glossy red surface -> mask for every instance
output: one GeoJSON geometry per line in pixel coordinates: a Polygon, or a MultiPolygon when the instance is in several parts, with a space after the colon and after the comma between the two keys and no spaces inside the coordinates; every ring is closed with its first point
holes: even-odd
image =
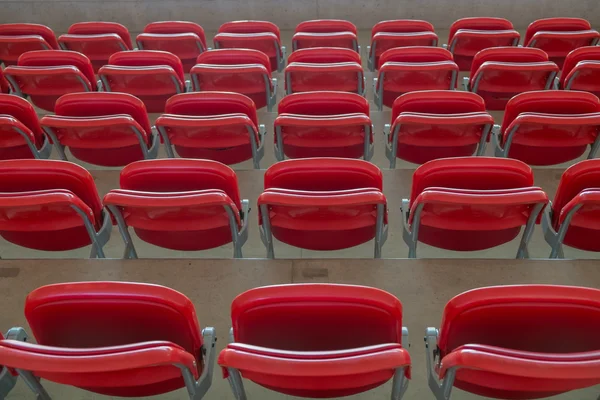
{"type": "Polygon", "coordinates": [[[5,94],[0,94],[0,114],[2,118],[0,125],[2,132],[0,144],[0,159],[34,158],[31,152],[20,135],[13,130],[17,128],[29,134],[31,141],[40,149],[44,141],[44,134],[40,127],[37,115],[32,105],[26,100],[18,96],[5,94]]]}
{"type": "Polygon", "coordinates": [[[290,87],[292,93],[301,92],[319,91],[325,90],[358,93],[360,86],[364,86],[363,75],[363,70],[361,65],[355,62],[325,63],[309,63],[295,62],[287,65],[285,69],[286,82],[285,83],[286,87],[290,87]]]}
{"type": "Polygon", "coordinates": [[[405,373],[410,377],[410,356],[401,346],[402,308],[399,301],[388,293],[377,289],[358,286],[323,284],[304,284],[275,286],[253,289],[238,296],[232,304],[232,323],[236,342],[229,345],[220,355],[219,364],[223,367],[240,368],[243,377],[275,391],[292,395],[315,398],[344,396],[364,392],[382,384],[392,378],[394,368],[407,367],[405,373]],[[339,329],[345,329],[349,334],[338,336],[339,329]]]}
{"type": "Polygon", "coordinates": [[[156,285],[121,282],[81,282],[44,286],[32,292],[26,300],[25,314],[38,345],[10,341],[0,342],[0,353],[10,356],[14,362],[27,363],[26,367],[42,378],[87,389],[93,392],[107,395],[132,397],[162,394],[185,386],[180,371],[173,363],[179,363],[191,369],[196,379],[202,371],[202,339],[194,308],[189,299],[182,294],[171,289],[156,285]]]}
{"type": "Polygon", "coordinates": [[[444,311],[438,344],[441,354],[443,367],[439,372],[442,377],[449,368],[460,367],[456,374],[455,387],[484,396],[509,399],[527,399],[544,398],[568,391],[594,385],[600,383],[600,355],[598,343],[587,334],[588,329],[597,329],[600,313],[600,290],[587,288],[545,285],[517,285],[475,289],[456,296],[448,303],[444,311]]]}
{"type": "Polygon", "coordinates": [[[0,58],[5,66],[11,65],[15,65],[20,55],[28,51],[58,49],[58,44],[53,31],[48,27],[44,25],[27,23],[10,23],[6,24],[0,24],[0,58]]]}

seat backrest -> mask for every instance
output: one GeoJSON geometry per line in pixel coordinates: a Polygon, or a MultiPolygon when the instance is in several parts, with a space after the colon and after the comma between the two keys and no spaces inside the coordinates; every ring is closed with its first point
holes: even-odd
{"type": "Polygon", "coordinates": [[[157,159],[139,161],[129,164],[120,173],[120,187],[123,189],[152,192],[172,192],[193,191],[211,189],[218,189],[224,191],[240,210],[241,202],[236,173],[229,167],[216,161],[195,159],[157,159]]]}
{"type": "Polygon", "coordinates": [[[165,65],[170,67],[174,70],[181,82],[185,81],[182,63],[178,57],[171,53],[165,51],[151,50],[138,50],[134,51],[126,51],[115,53],[110,57],[108,63],[110,65],[125,66],[154,66],[165,65]]]}
{"type": "Polygon", "coordinates": [[[429,161],[416,169],[414,173],[411,191],[411,203],[413,203],[417,196],[426,189],[430,187],[479,190],[496,190],[529,187],[533,185],[533,173],[531,167],[519,160],[505,158],[483,157],[457,157],[429,161]]]}
{"type": "Polygon", "coordinates": [[[356,26],[352,23],[348,21],[344,20],[332,19],[320,19],[318,20],[311,20],[302,22],[298,24],[296,28],[295,33],[301,32],[314,33],[323,33],[344,32],[346,31],[351,32],[357,35],[357,30],[356,26]]]}
{"type": "Polygon", "coordinates": [[[165,107],[165,113],[172,114],[196,116],[205,116],[229,114],[241,113],[247,115],[257,127],[258,121],[256,107],[252,99],[240,93],[228,92],[219,92],[207,91],[205,92],[197,92],[177,94],[169,99],[165,107]]]}
{"type": "Polygon", "coordinates": [[[438,344],[443,356],[457,347],[467,344],[480,344],[500,347],[515,350],[548,353],[572,353],[598,350],[598,341],[588,333],[600,329],[600,290],[588,288],[551,285],[516,285],[479,288],[462,293],[450,300],[444,309],[438,344]]]}
{"type": "Polygon", "coordinates": [[[270,74],[271,70],[271,66],[269,58],[267,55],[257,50],[249,49],[215,49],[204,52],[197,57],[197,64],[237,65],[240,64],[259,64],[265,66],[270,74]]]}
{"type": "Polygon", "coordinates": [[[513,30],[513,24],[505,18],[485,17],[469,17],[467,18],[463,18],[456,21],[451,25],[449,35],[448,43],[451,43],[454,36],[459,29],[478,30],[487,30],[491,31],[498,30],[513,30]]]}
{"type": "Polygon", "coordinates": [[[206,48],[206,41],[204,29],[199,25],[193,22],[185,21],[160,21],[149,23],[144,29],[144,33],[166,34],[189,33],[193,33],[197,35],[205,48],[206,48]]]}
{"type": "Polygon", "coordinates": [[[405,112],[425,113],[434,114],[450,114],[480,112],[485,112],[485,102],[478,94],[470,92],[442,90],[433,90],[429,91],[419,91],[406,93],[396,98],[392,107],[392,122],[397,118],[400,113],[405,112]]]}
{"type": "Polygon", "coordinates": [[[172,289],[157,285],[127,282],[103,282],[99,281],[55,284],[41,287],[28,294],[25,304],[25,315],[37,343],[48,346],[79,348],[107,347],[151,341],[169,341],[182,347],[187,351],[199,358],[201,353],[202,340],[194,306],[186,296],[172,289]]]}
{"type": "Polygon", "coordinates": [[[426,21],[420,20],[402,19],[397,20],[391,20],[381,21],[374,25],[371,32],[371,39],[376,34],[382,32],[400,33],[417,32],[434,32],[434,26],[430,23],[426,21]]]}
{"type": "Polygon", "coordinates": [[[561,78],[561,83],[564,87],[564,85],[568,76],[575,66],[581,61],[585,61],[589,60],[600,61],[600,46],[584,46],[576,49],[570,52],[565,59],[562,70],[560,78],[561,78]]]}
{"type": "Polygon", "coordinates": [[[543,31],[574,31],[591,30],[591,25],[587,20],[580,18],[565,18],[561,17],[559,18],[554,18],[540,19],[533,22],[528,26],[523,44],[527,46],[536,32],[543,31]]]}
{"type": "Polygon", "coordinates": [[[7,24],[0,24],[0,36],[12,36],[35,35],[41,36],[52,49],[59,49],[56,37],[52,29],[44,25],[29,23],[9,23],[7,24]]]}
{"type": "Polygon", "coordinates": [[[76,67],[89,81],[95,88],[95,77],[92,65],[89,59],[84,55],[78,52],[66,50],[40,50],[38,51],[32,51],[25,53],[19,57],[18,64],[20,66],[63,66],[68,65],[76,67]]]}
{"type": "Polygon", "coordinates": [[[315,47],[311,48],[307,48],[295,50],[288,58],[288,64],[293,62],[316,63],[329,63],[352,62],[361,63],[360,55],[354,50],[344,48],[328,47],[315,47]]]}
{"type": "Polygon", "coordinates": [[[380,67],[387,62],[405,62],[409,63],[428,62],[453,61],[453,56],[449,51],[440,47],[422,46],[413,46],[409,47],[394,48],[387,50],[380,55],[379,66],[380,67]]]}
{"type": "Polygon", "coordinates": [[[109,92],[82,92],[80,93],[73,93],[64,95],[59,98],[55,106],[55,113],[60,116],[83,117],[106,116],[110,115],[123,114],[130,115],[148,134],[152,131],[144,103],[136,97],[127,93],[109,92]]]}
{"type": "Polygon", "coordinates": [[[43,135],[36,112],[32,105],[26,100],[18,96],[6,94],[0,94],[0,114],[11,115],[22,123],[33,132],[35,136],[41,138],[43,135]]]}
{"type": "Polygon", "coordinates": [[[268,168],[264,176],[264,189],[275,188],[312,191],[332,191],[365,188],[374,188],[382,190],[383,186],[382,171],[376,166],[366,161],[361,160],[337,158],[320,158],[316,159],[292,159],[279,162],[268,168]]]}
{"type": "Polygon", "coordinates": [[[231,316],[235,342],[284,350],[307,351],[325,351],[342,350],[386,343],[401,343],[402,327],[402,305],[396,297],[384,291],[370,287],[329,284],[299,284],[262,287],[249,290],[236,297],[232,303],[231,316]]]}
{"type": "Polygon", "coordinates": [[[277,25],[273,23],[268,21],[248,20],[240,20],[234,21],[227,22],[221,25],[218,30],[218,33],[258,33],[269,32],[275,34],[278,40],[280,40],[280,31],[277,25]]]}
{"type": "Polygon", "coordinates": [[[542,50],[536,48],[518,47],[509,47],[495,47],[482,50],[475,55],[471,67],[471,78],[475,76],[475,74],[482,64],[489,61],[501,62],[522,63],[544,62],[549,60],[547,54],[542,50]]]}
{"type": "Polygon", "coordinates": [[[107,22],[95,21],[93,22],[81,22],[71,25],[68,31],[68,34],[86,35],[103,34],[108,34],[113,33],[118,35],[124,42],[127,46],[128,49],[133,49],[130,35],[128,30],[124,25],[113,22],[107,22]]]}
{"type": "Polygon", "coordinates": [[[72,192],[91,208],[94,214],[100,219],[102,212],[102,204],[96,189],[93,177],[87,170],[76,164],[66,161],[34,159],[36,160],[6,160],[0,161],[0,192],[10,193],[54,189],[65,189],[72,192]]]}
{"type": "Polygon", "coordinates": [[[0,93],[8,93],[9,91],[9,86],[8,82],[4,76],[2,69],[0,67],[0,93]]]}
{"type": "Polygon", "coordinates": [[[369,103],[366,98],[356,93],[329,91],[320,91],[316,92],[312,92],[294,93],[286,96],[278,103],[278,114],[286,113],[290,114],[311,115],[333,115],[359,113],[369,115],[369,103]]]}
{"type": "Polygon", "coordinates": [[[562,209],[567,203],[583,190],[591,188],[600,188],[600,159],[590,159],[581,161],[567,168],[563,174],[560,181],[553,201],[552,208],[558,211],[562,209]]]}
{"type": "Polygon", "coordinates": [[[502,126],[502,132],[507,129],[512,122],[522,113],[529,112],[566,115],[571,114],[578,114],[595,113],[600,112],[600,99],[591,93],[575,91],[567,91],[550,90],[546,91],[533,91],[518,94],[508,101],[504,115],[502,126]]]}

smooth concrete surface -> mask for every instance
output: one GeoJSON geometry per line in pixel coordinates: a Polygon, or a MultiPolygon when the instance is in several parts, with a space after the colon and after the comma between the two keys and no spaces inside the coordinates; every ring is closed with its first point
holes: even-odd
{"type": "Polygon", "coordinates": [[[589,19],[592,24],[600,24],[600,3],[595,0],[459,0],[453,1],[445,0],[281,0],[159,0],[0,0],[0,23],[13,22],[33,22],[47,25],[59,32],[65,32],[72,23],[83,21],[112,21],[124,24],[132,31],[141,31],[148,22],[167,20],[189,20],[200,24],[206,29],[217,29],[222,23],[233,20],[250,19],[274,21],[281,29],[292,29],[303,20],[330,18],[349,19],[361,29],[370,29],[376,22],[389,19],[422,19],[430,22],[440,29],[449,27],[452,22],[462,17],[488,16],[508,18],[518,28],[524,28],[535,19],[554,17],[580,17],[589,19]]]}
{"type": "MultiPolygon", "coordinates": [[[[410,197],[414,168],[402,168],[394,170],[383,170],[384,190],[388,204],[389,229],[388,238],[382,253],[383,258],[404,258],[408,256],[408,249],[403,240],[400,208],[402,199],[410,197]]],[[[243,255],[247,258],[266,258],[266,250],[260,239],[256,203],[263,189],[264,170],[237,170],[237,174],[241,197],[250,201],[249,237],[243,248],[243,255]]],[[[332,252],[304,250],[275,241],[275,257],[283,258],[373,258],[373,241],[351,248],[332,252]]],[[[471,252],[457,252],[440,249],[419,243],[417,252],[418,258],[497,258],[510,259],[515,257],[519,241],[518,238],[506,244],[486,250],[471,252]]],[[[186,252],[163,249],[143,242],[130,230],[140,258],[231,258],[233,254],[232,245],[227,245],[204,251],[186,252]]],[[[88,258],[90,247],[64,252],[47,252],[25,249],[0,239],[0,256],[5,259],[28,258],[88,258]]],[[[534,169],[535,184],[545,190],[551,200],[554,197],[563,169],[547,169],[534,169]]],[[[119,170],[91,170],[101,198],[119,185],[119,170]]],[[[537,225],[529,246],[530,258],[547,258],[550,253],[550,247],[544,240],[541,226],[537,225]]],[[[111,238],[105,249],[107,258],[122,258],[124,250],[124,245],[117,227],[113,227],[111,238]]],[[[600,258],[600,253],[587,252],[565,247],[565,257],[581,259],[600,258]]]]}
{"type": "MultiPolygon", "coordinates": [[[[422,337],[427,326],[439,327],[444,306],[454,296],[464,291],[483,286],[518,284],[556,284],[600,288],[600,269],[597,261],[485,260],[474,259],[468,260],[339,260],[170,260],[40,260],[0,261],[0,329],[4,331],[13,326],[28,328],[23,312],[25,299],[28,293],[41,286],[58,282],[108,280],[146,282],[164,285],[182,292],[194,303],[201,327],[214,326],[218,334],[217,351],[223,349],[227,342],[231,301],[241,292],[259,286],[290,283],[312,283],[323,282],[366,285],[383,289],[397,296],[403,304],[404,324],[410,331],[410,352],[413,365],[413,376],[405,400],[433,400],[426,383],[425,355],[422,337]]],[[[110,398],[72,388],[43,381],[53,399],[84,400],[110,398]]],[[[229,387],[217,367],[207,400],[233,400],[229,387]]],[[[249,400],[277,400],[294,398],[271,392],[250,382],[245,381],[249,400]]],[[[600,392],[600,386],[552,397],[556,400],[596,400],[600,392]]],[[[390,398],[391,382],[367,393],[346,398],[350,400],[386,400],[390,398]]],[[[35,400],[23,382],[19,383],[6,400],[35,400]]],[[[469,400],[484,399],[455,389],[452,400],[469,400]]],[[[187,399],[185,389],[152,399],[187,399]]]]}

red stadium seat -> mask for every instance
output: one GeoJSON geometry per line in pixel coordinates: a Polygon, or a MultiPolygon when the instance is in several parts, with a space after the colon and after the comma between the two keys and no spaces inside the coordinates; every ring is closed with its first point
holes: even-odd
{"type": "Polygon", "coordinates": [[[384,291],[370,287],[329,284],[298,284],[263,287],[249,290],[234,299],[231,309],[233,341],[219,355],[218,363],[222,368],[224,377],[229,379],[233,391],[237,399],[246,399],[242,377],[269,389],[286,395],[314,398],[336,398],[368,391],[383,384],[393,378],[391,399],[400,400],[406,389],[410,376],[411,360],[407,350],[408,330],[402,327],[402,305],[396,297],[384,291]]]}
{"type": "Polygon", "coordinates": [[[191,75],[194,91],[229,91],[244,94],[253,100],[258,110],[266,106],[269,112],[276,103],[277,79],[271,77],[270,61],[267,55],[257,50],[247,49],[219,49],[204,52],[197,58],[197,64],[191,69],[191,75]]]}
{"type": "Polygon", "coordinates": [[[114,53],[133,49],[129,32],[126,27],[118,23],[112,22],[81,22],[73,24],[65,35],[61,35],[58,39],[59,44],[62,49],[76,51],[85,55],[91,60],[95,73],[103,66],[107,64],[110,57],[114,53]]]}
{"type": "Polygon", "coordinates": [[[438,37],[434,32],[434,26],[428,22],[419,20],[388,20],[379,22],[372,28],[371,37],[371,44],[367,50],[369,55],[368,64],[368,68],[373,72],[379,65],[379,59],[382,53],[391,48],[413,46],[437,46],[438,41],[438,37]]]}
{"type": "Polygon", "coordinates": [[[164,51],[141,50],[137,51],[126,51],[113,54],[109,60],[109,64],[101,68],[98,73],[103,85],[103,90],[110,92],[122,92],[131,94],[141,99],[144,103],[148,112],[153,113],[163,112],[166,102],[173,94],[186,92],[186,84],[181,60],[177,56],[164,51]]]}
{"type": "Polygon", "coordinates": [[[3,62],[5,67],[11,65],[16,65],[21,54],[31,51],[40,50],[50,50],[59,48],[54,32],[48,27],[44,25],[27,23],[11,23],[7,24],[0,24],[0,62],[3,62]]]}
{"type": "Polygon", "coordinates": [[[553,165],[573,160],[583,155],[589,146],[591,146],[588,158],[594,158],[600,144],[598,132],[600,128],[600,100],[593,94],[584,92],[551,90],[521,93],[512,98],[507,104],[502,125],[494,139],[496,146],[496,156],[515,158],[532,165],[553,165]]]}
{"type": "Polygon", "coordinates": [[[199,25],[193,22],[181,21],[162,21],[150,23],[144,28],[144,32],[138,35],[136,39],[138,49],[143,50],[157,50],[170,52],[180,58],[184,69],[187,73],[195,65],[198,55],[207,50],[204,29],[199,25]]]}
{"type": "Polygon", "coordinates": [[[292,62],[287,65],[285,69],[285,84],[286,94],[302,92],[321,91],[336,91],[356,93],[360,95],[364,96],[365,92],[365,79],[362,67],[359,63],[355,62],[311,63],[299,62],[292,62]]]}
{"type": "Polygon", "coordinates": [[[317,64],[324,63],[337,63],[352,62],[361,64],[361,58],[359,54],[352,50],[343,48],[331,47],[315,47],[311,48],[307,48],[294,51],[288,58],[288,63],[296,62],[305,63],[313,63],[317,64]]]}
{"type": "Polygon", "coordinates": [[[38,158],[45,159],[49,158],[52,149],[52,145],[45,135],[40,127],[36,113],[32,105],[26,100],[17,96],[5,94],[0,94],[0,160],[38,158]]]}
{"type": "Polygon", "coordinates": [[[0,160],[0,235],[7,241],[26,248],[48,251],[58,251],[71,250],[92,245],[91,256],[104,258],[103,247],[110,237],[112,226],[108,213],[103,212],[102,204],[98,195],[92,175],[82,167],[68,162],[52,160],[21,160],[0,160]]]}
{"type": "Polygon", "coordinates": [[[485,104],[482,98],[476,94],[460,91],[438,90],[413,92],[401,95],[393,103],[391,125],[386,124],[384,131],[386,142],[386,156],[390,162],[390,168],[395,168],[397,158],[419,164],[439,158],[469,156],[474,154],[483,155],[494,121],[492,117],[485,110],[485,104]]]}
{"type": "MultiPolygon", "coordinates": [[[[453,387],[487,398],[512,399],[536,399],[553,397],[559,394],[600,384],[600,354],[597,340],[588,333],[600,329],[600,289],[551,285],[510,285],[474,289],[463,293],[450,300],[444,309],[440,330],[428,327],[425,338],[429,385],[436,399],[449,399],[453,387]]],[[[582,395],[573,394],[575,399],[582,395]]]]}
{"type": "Polygon", "coordinates": [[[220,26],[217,34],[213,40],[215,48],[245,48],[258,50],[263,52],[269,57],[272,71],[283,71],[285,64],[286,51],[285,46],[281,46],[280,32],[278,27],[273,23],[266,21],[260,21],[247,20],[243,21],[235,21],[227,22],[220,26]]]}
{"type": "Polygon", "coordinates": [[[165,113],[157,119],[156,126],[161,135],[166,147],[167,155],[171,158],[175,157],[172,145],[181,157],[213,160],[230,165],[252,159],[256,169],[260,168],[260,161],[264,155],[264,136],[266,132],[264,125],[258,125],[256,106],[253,101],[248,97],[238,93],[228,92],[196,92],[176,95],[169,99],[165,108],[165,113]]]}
{"type": "Polygon", "coordinates": [[[552,248],[550,258],[564,258],[562,244],[582,250],[600,252],[600,246],[598,242],[599,222],[600,189],[600,159],[582,161],[570,167],[563,173],[553,203],[546,210],[542,221],[546,240],[552,248]]]}
{"type": "Polygon", "coordinates": [[[17,65],[8,67],[3,71],[11,86],[13,93],[20,95],[28,95],[35,106],[48,111],[54,111],[54,104],[61,95],[70,93],[96,91],[97,87],[93,69],[90,60],[82,54],[77,52],[64,50],[42,50],[28,52],[20,57],[17,65]]]}
{"type": "Polygon", "coordinates": [[[548,55],[539,49],[518,47],[497,47],[483,50],[476,54],[472,64],[470,78],[465,78],[466,89],[482,96],[486,102],[486,109],[491,110],[501,110],[505,109],[507,102],[514,96],[520,93],[531,91],[551,89],[559,69],[556,64],[548,60],[548,55]]]}
{"type": "Polygon", "coordinates": [[[484,49],[494,47],[517,46],[521,35],[514,28],[511,22],[502,18],[476,17],[458,19],[454,22],[450,28],[448,43],[447,48],[454,55],[454,60],[459,67],[460,71],[470,71],[474,56],[480,51],[484,49]]]}
{"type": "Polygon", "coordinates": [[[0,69],[0,93],[9,93],[9,86],[8,82],[4,76],[4,74],[1,68],[0,69]]]}
{"type": "Polygon", "coordinates": [[[57,149],[61,159],[67,160],[64,147],[68,147],[72,155],[78,159],[93,164],[103,166],[123,166],[137,160],[157,158],[159,143],[158,135],[153,135],[144,104],[141,100],[131,95],[124,93],[98,92],[100,93],[75,93],[62,96],[56,103],[55,111],[56,115],[49,115],[42,118],[40,122],[41,126],[51,138],[57,149]]]}
{"type": "Polygon", "coordinates": [[[140,239],[148,243],[164,248],[183,251],[192,251],[209,249],[232,243],[234,248],[234,257],[241,258],[243,245],[247,239],[247,230],[249,207],[249,201],[240,199],[236,175],[232,169],[218,162],[207,160],[177,159],[161,159],[134,162],[125,167],[120,174],[120,189],[110,191],[104,198],[104,203],[116,220],[126,245],[125,258],[137,258],[137,254],[128,230],[131,226],[140,239]]]}
{"type": "MultiPolygon", "coordinates": [[[[364,97],[357,94],[345,92],[323,92],[315,92],[295,93],[285,97],[279,102],[278,116],[274,122],[275,142],[275,155],[280,162],[286,155],[291,158],[333,157],[350,158],[358,158],[363,157],[368,161],[373,155],[373,131],[372,124],[369,114],[369,103],[364,97]]],[[[294,54],[305,50],[297,50],[294,54]]]]}
{"type": "Polygon", "coordinates": [[[483,157],[462,157],[434,160],[420,166],[414,173],[410,201],[404,198],[402,206],[404,231],[403,236],[409,248],[409,258],[415,258],[417,243],[422,242],[438,248],[457,251],[471,251],[488,249],[509,242],[518,236],[524,226],[516,258],[528,258],[527,246],[539,215],[548,201],[546,194],[539,187],[533,187],[533,174],[530,167],[518,160],[483,157]]]}
{"type": "Polygon", "coordinates": [[[543,50],[548,54],[550,61],[555,62],[558,66],[562,68],[565,58],[571,51],[580,47],[596,45],[600,37],[600,33],[592,29],[590,24],[587,20],[579,18],[548,18],[534,21],[528,26],[524,42],[524,46],[538,48],[543,50]]]}
{"type": "Polygon", "coordinates": [[[600,97],[600,46],[589,46],[587,47],[581,47],[570,52],[567,56],[563,65],[560,77],[559,87],[566,90],[574,90],[590,92],[600,97]]]}
{"type": "Polygon", "coordinates": [[[357,29],[355,25],[348,21],[331,19],[323,19],[319,20],[311,20],[300,23],[296,28],[292,41],[293,50],[314,47],[336,47],[349,48],[359,53],[359,49],[357,35],[357,29]]]}
{"type": "Polygon", "coordinates": [[[0,357],[6,365],[15,368],[39,399],[51,399],[39,380],[46,380],[83,389],[93,393],[111,396],[136,397],[159,395],[186,387],[191,400],[201,400],[211,385],[216,340],[214,328],[208,327],[200,330],[193,304],[185,295],[164,286],[139,283],[98,281],[65,283],[44,286],[31,292],[25,301],[25,315],[37,344],[16,340],[0,340],[0,357]]]}
{"type": "Polygon", "coordinates": [[[411,47],[396,48],[388,50],[382,54],[379,60],[379,72],[378,77],[374,79],[374,100],[380,111],[384,105],[391,108],[396,98],[405,93],[426,90],[455,90],[458,74],[458,66],[454,62],[451,53],[444,49],[430,46],[415,46],[411,47]]]}
{"type": "Polygon", "coordinates": [[[382,174],[378,167],[366,161],[337,158],[314,158],[281,161],[267,169],[264,179],[264,192],[258,197],[260,231],[262,240],[267,248],[267,257],[274,258],[273,238],[293,246],[311,250],[337,250],[353,247],[374,239],[375,258],[381,258],[381,249],[387,237],[387,202],[382,190],[382,174]]]}

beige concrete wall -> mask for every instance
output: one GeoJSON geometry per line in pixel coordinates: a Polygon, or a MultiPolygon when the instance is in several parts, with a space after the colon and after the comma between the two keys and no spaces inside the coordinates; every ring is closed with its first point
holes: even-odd
{"type": "Polygon", "coordinates": [[[534,19],[559,16],[583,17],[600,27],[600,2],[596,0],[388,0],[18,0],[0,0],[0,23],[13,22],[34,22],[48,25],[58,33],[63,32],[74,22],[94,20],[116,21],[126,25],[133,32],[140,32],[148,22],[160,20],[190,20],[198,23],[208,30],[215,30],[222,22],[239,19],[263,19],[275,22],[283,29],[292,29],[298,23],[304,20],[319,18],[338,18],[349,19],[361,29],[368,29],[375,23],[384,19],[405,18],[424,19],[433,23],[437,29],[446,29],[456,19],[469,16],[495,16],[509,18],[517,28],[523,28],[534,19]]]}

